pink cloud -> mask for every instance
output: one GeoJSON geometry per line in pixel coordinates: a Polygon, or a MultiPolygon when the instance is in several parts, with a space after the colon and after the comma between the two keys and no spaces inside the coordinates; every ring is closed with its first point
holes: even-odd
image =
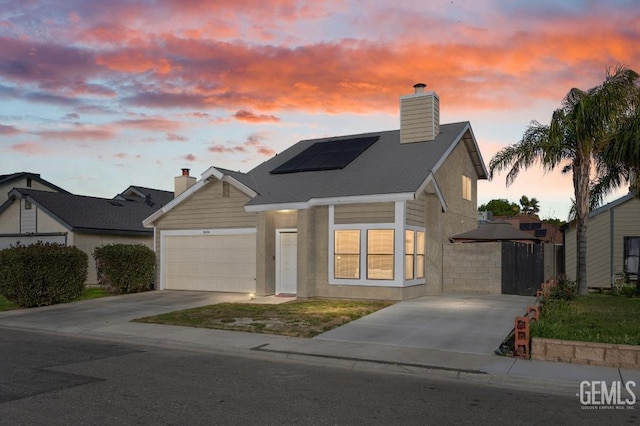
{"type": "Polygon", "coordinates": [[[112,156],[119,159],[123,159],[128,157],[128,154],[124,153],[117,153],[112,156]]]}
{"type": "Polygon", "coordinates": [[[22,132],[16,128],[16,127],[8,125],[4,125],[0,124],[0,135],[5,136],[10,136],[18,134],[22,132]]]}
{"type": "Polygon", "coordinates": [[[48,152],[39,144],[32,142],[25,142],[21,143],[14,144],[9,147],[12,151],[30,155],[42,155],[48,152]]]}
{"type": "Polygon", "coordinates": [[[275,155],[275,151],[262,143],[263,136],[256,134],[252,134],[243,143],[227,146],[220,144],[214,144],[208,148],[209,152],[220,154],[229,153],[249,153],[253,152],[263,156],[271,156],[275,155]]]}
{"type": "Polygon", "coordinates": [[[193,162],[197,160],[197,157],[195,155],[191,154],[188,154],[184,156],[183,159],[190,162],[193,162]]]}
{"type": "Polygon", "coordinates": [[[173,142],[182,142],[187,141],[187,138],[174,133],[167,133],[166,136],[166,140],[173,142]]]}
{"type": "Polygon", "coordinates": [[[246,110],[240,110],[233,115],[237,120],[242,121],[253,123],[266,122],[279,122],[280,120],[279,118],[273,115],[258,115],[246,110]]]}

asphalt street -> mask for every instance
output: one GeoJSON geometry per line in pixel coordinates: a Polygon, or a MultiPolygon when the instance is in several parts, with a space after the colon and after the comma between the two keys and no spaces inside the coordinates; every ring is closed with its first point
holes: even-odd
{"type": "Polygon", "coordinates": [[[577,398],[510,389],[502,389],[479,384],[383,371],[352,370],[343,367],[272,358],[264,354],[232,355],[210,351],[192,351],[166,347],[149,347],[127,343],[21,330],[0,329],[0,424],[22,425],[203,424],[309,425],[320,424],[375,424],[388,425],[421,424],[640,424],[640,413],[635,410],[584,410],[577,398]]]}

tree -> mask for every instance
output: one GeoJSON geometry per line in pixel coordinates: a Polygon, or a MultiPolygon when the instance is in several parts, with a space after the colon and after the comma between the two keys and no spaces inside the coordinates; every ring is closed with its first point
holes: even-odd
{"type": "Polygon", "coordinates": [[[490,160],[490,179],[499,171],[510,169],[506,176],[507,186],[514,181],[521,169],[526,169],[535,165],[541,166],[546,170],[552,170],[561,165],[564,173],[571,172],[576,205],[577,236],[576,241],[578,254],[576,273],[579,294],[587,294],[586,267],[587,238],[586,234],[590,204],[590,173],[594,158],[604,152],[605,147],[624,145],[623,128],[640,128],[640,117],[637,113],[638,85],[638,73],[625,67],[619,66],[614,70],[608,69],[603,83],[586,91],[574,88],[569,91],[559,108],[554,111],[549,125],[544,125],[534,121],[527,127],[521,141],[504,148],[490,160]]]}
{"type": "Polygon", "coordinates": [[[486,204],[481,205],[478,209],[480,211],[490,211],[496,216],[513,216],[519,214],[520,208],[516,203],[510,202],[506,199],[492,199],[486,204]]]}
{"type": "Polygon", "coordinates": [[[530,215],[537,214],[540,210],[539,205],[539,201],[535,198],[530,199],[524,195],[520,198],[521,212],[524,214],[530,215]]]}

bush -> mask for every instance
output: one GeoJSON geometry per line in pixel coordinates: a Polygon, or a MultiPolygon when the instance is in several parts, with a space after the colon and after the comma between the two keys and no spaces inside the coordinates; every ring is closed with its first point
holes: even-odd
{"type": "Polygon", "coordinates": [[[577,286],[575,281],[567,279],[560,279],[556,285],[550,288],[550,292],[549,299],[554,300],[570,300],[574,299],[577,295],[577,286]]]}
{"type": "Polygon", "coordinates": [[[140,292],[150,290],[153,281],[155,266],[155,253],[149,248],[142,244],[112,244],[95,248],[93,255],[95,260],[98,278],[98,284],[104,286],[107,292],[119,294],[140,292]]]}
{"type": "Polygon", "coordinates": [[[87,276],[88,264],[88,255],[75,247],[68,247],[63,245],[40,242],[34,245],[24,246],[20,245],[0,251],[0,293],[8,299],[22,307],[44,306],[59,303],[65,303],[76,299],[82,294],[87,276]]]}

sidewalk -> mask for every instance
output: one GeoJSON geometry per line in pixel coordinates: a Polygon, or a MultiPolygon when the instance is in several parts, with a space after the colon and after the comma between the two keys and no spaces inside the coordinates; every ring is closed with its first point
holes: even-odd
{"type": "MultiPolygon", "coordinates": [[[[241,356],[282,358],[354,369],[373,369],[395,373],[420,375],[446,379],[458,379],[473,382],[575,396],[582,381],[633,381],[640,385],[640,371],[526,360],[496,356],[392,345],[297,338],[251,333],[130,322],[130,319],[167,311],[174,306],[170,300],[151,299],[136,295],[128,295],[40,308],[5,312],[0,312],[0,327],[48,332],[124,342],[134,344],[210,352],[234,353],[241,356]],[[110,307],[118,306],[119,316],[106,319],[110,307]]],[[[238,297],[219,295],[204,304],[225,301],[237,301],[238,297]]],[[[202,306],[204,296],[186,300],[180,308],[189,304],[202,306]]],[[[261,303],[277,303],[282,300],[264,298],[261,303]]]]}

